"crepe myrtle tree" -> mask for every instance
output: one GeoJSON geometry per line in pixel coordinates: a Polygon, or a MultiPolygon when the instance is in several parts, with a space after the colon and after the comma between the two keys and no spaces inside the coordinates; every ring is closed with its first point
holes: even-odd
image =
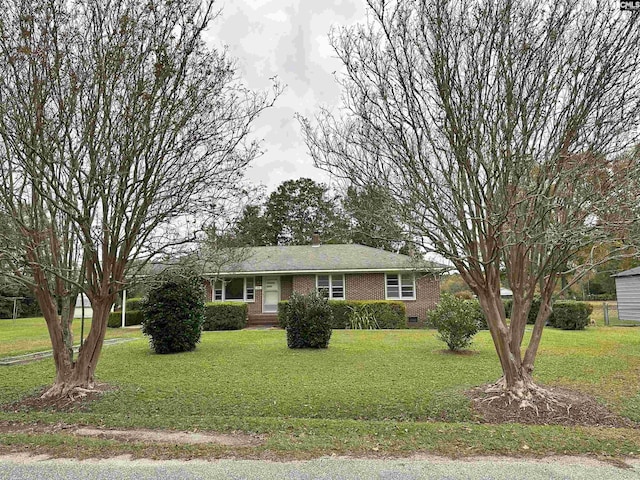
{"type": "Polygon", "coordinates": [[[343,89],[343,105],[340,114],[322,110],[314,121],[301,118],[303,133],[316,165],[355,186],[375,185],[388,190],[411,234],[423,238],[424,246],[450,260],[476,295],[484,311],[504,376],[488,390],[527,406],[552,394],[534,383],[532,375],[544,325],[551,312],[552,295],[559,277],[568,266],[577,270],[573,255],[585,245],[593,245],[629,231],[630,209],[637,208],[638,157],[620,154],[637,141],[640,106],[640,56],[636,55],[640,37],[640,17],[620,11],[616,2],[593,0],[485,0],[368,0],[367,24],[333,30],[329,38],[345,69],[337,78],[343,89]],[[526,321],[535,292],[541,296],[541,307],[526,351],[522,347],[526,321]],[[500,272],[505,274],[513,294],[513,312],[508,324],[500,295],[500,272]]]}
{"type": "Polygon", "coordinates": [[[31,287],[42,310],[53,346],[57,378],[43,396],[72,396],[91,388],[107,325],[108,314],[127,277],[156,254],[188,240],[182,227],[185,218],[202,218],[201,210],[234,188],[248,162],[259,153],[257,144],[246,140],[251,125],[260,112],[271,105],[281,90],[276,81],[273,92],[252,92],[243,87],[225,51],[212,49],[203,41],[203,33],[217,14],[212,1],[108,0],[6,0],[0,15],[0,209],[8,220],[0,232],[12,242],[0,241],[2,270],[31,287]],[[73,359],[71,327],[75,297],[80,291],[88,295],[93,311],[91,328],[77,358],[73,359]]]}

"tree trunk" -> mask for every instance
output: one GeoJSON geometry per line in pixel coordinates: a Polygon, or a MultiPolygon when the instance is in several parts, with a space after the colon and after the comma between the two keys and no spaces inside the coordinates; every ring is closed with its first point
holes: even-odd
{"type": "Polygon", "coordinates": [[[531,392],[541,390],[535,384],[531,375],[531,370],[525,367],[521,353],[521,344],[528,314],[527,304],[530,305],[530,301],[519,299],[514,301],[510,324],[507,326],[502,299],[498,292],[479,291],[478,296],[481,305],[487,316],[487,321],[502,368],[503,375],[490,390],[500,394],[506,395],[511,399],[525,403],[531,396],[531,392]]]}
{"type": "Polygon", "coordinates": [[[64,340],[60,320],[56,311],[53,317],[51,311],[44,312],[51,338],[56,369],[56,377],[53,385],[43,394],[43,398],[50,398],[72,396],[76,393],[82,394],[94,387],[94,374],[101,351],[106,331],[108,316],[114,299],[110,296],[95,299],[92,304],[93,312],[91,329],[74,363],[68,355],[64,340]]]}

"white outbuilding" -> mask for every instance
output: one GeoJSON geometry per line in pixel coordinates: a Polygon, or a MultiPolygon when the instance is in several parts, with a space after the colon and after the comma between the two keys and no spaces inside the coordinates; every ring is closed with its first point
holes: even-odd
{"type": "Polygon", "coordinates": [[[633,321],[640,322],[640,266],[614,275],[613,276],[615,280],[618,310],[618,316],[620,320],[633,321]]]}

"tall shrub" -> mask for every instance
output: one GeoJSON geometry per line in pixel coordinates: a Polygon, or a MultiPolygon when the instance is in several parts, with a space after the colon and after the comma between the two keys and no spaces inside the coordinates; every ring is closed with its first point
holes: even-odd
{"type": "Polygon", "coordinates": [[[448,345],[449,349],[453,351],[462,349],[468,346],[479,329],[477,318],[477,310],[471,302],[457,298],[448,294],[444,294],[441,298],[440,302],[436,308],[428,312],[428,322],[438,330],[439,338],[448,345]]]}
{"type": "Polygon", "coordinates": [[[331,337],[333,314],[326,298],[317,292],[312,292],[306,296],[294,292],[290,298],[288,307],[285,311],[286,319],[287,343],[289,348],[327,348],[331,337]]]}
{"type": "Polygon", "coordinates": [[[154,351],[160,354],[190,351],[194,349],[200,340],[204,318],[204,294],[202,282],[197,276],[187,272],[166,274],[161,280],[159,285],[150,290],[147,299],[143,304],[144,319],[142,326],[143,333],[150,337],[150,343],[154,351]]]}

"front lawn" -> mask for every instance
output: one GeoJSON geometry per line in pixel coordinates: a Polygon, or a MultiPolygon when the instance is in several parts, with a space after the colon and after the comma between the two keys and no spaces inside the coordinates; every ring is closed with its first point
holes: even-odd
{"type": "MultiPolygon", "coordinates": [[[[69,413],[39,412],[0,413],[0,420],[85,423],[113,427],[133,427],[250,432],[268,436],[266,445],[252,451],[256,456],[265,449],[278,454],[300,456],[333,453],[381,452],[407,454],[416,450],[454,454],[493,453],[600,453],[619,455],[640,451],[639,430],[549,426],[489,425],[478,423],[463,392],[468,388],[496,380],[501,372],[488,332],[481,332],[476,338],[471,356],[446,354],[434,331],[417,330],[375,331],[334,331],[328,350],[288,350],[283,330],[247,330],[226,332],[205,332],[195,352],[162,356],[151,353],[146,339],[105,348],[97,370],[98,380],[118,387],[82,411],[69,413]]],[[[640,331],[626,328],[590,328],[585,331],[561,331],[548,328],[544,334],[536,371],[538,382],[566,386],[596,395],[616,412],[640,421],[640,331]]],[[[0,403],[11,403],[53,381],[53,362],[45,360],[26,365],[0,368],[0,403]]],[[[25,445],[18,435],[4,435],[0,445],[25,445]]],[[[83,440],[65,440],[65,445],[83,440]]]]}
{"type": "MultiPolygon", "coordinates": [[[[0,358],[47,350],[51,350],[51,343],[44,318],[39,317],[37,318],[0,319],[0,358]]],[[[106,338],[114,338],[134,336],[139,335],[134,329],[107,329],[106,338]]],[[[81,319],[75,319],[73,323],[73,328],[75,344],[80,344],[81,326],[81,319]]],[[[91,319],[85,319],[84,332],[84,336],[88,335],[91,324],[91,319]]]]}

